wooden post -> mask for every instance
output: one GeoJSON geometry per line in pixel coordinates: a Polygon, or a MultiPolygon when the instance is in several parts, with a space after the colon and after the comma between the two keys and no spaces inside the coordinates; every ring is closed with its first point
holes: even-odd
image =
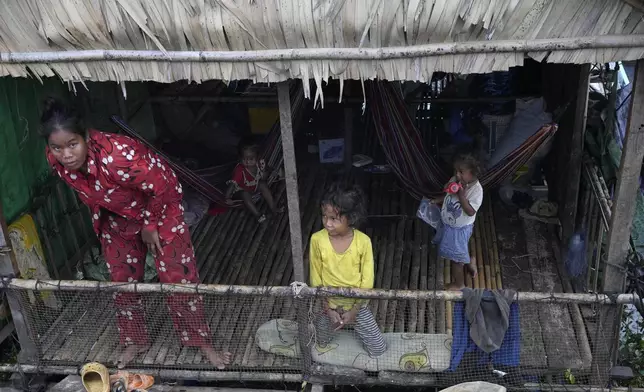
{"type": "Polygon", "coordinates": [[[584,138],[586,127],[590,70],[590,64],[585,64],[580,66],[579,79],[579,83],[576,96],[576,101],[574,122],[570,148],[570,153],[567,165],[568,179],[563,209],[561,216],[562,224],[562,247],[567,247],[570,240],[576,228],[576,219],[577,215],[579,191],[582,169],[582,159],[584,148],[584,138]]]}
{"type": "Polygon", "coordinates": [[[289,86],[288,82],[281,82],[278,86],[278,94],[281,132],[282,140],[288,212],[291,242],[294,276],[294,281],[305,282],[302,239],[298,185],[293,133],[292,126],[292,117],[289,86]]]}
{"type": "MultiPolygon", "coordinates": [[[[293,278],[295,282],[307,282],[304,272],[303,248],[297,172],[292,123],[292,113],[290,97],[289,81],[278,83],[278,96],[285,176],[292,257],[293,265],[293,278]]],[[[294,302],[297,310],[298,334],[299,347],[302,354],[302,371],[304,375],[309,375],[312,367],[311,353],[309,347],[310,335],[308,330],[309,322],[309,306],[312,300],[307,298],[296,298],[294,302]]]]}
{"type": "MultiPolygon", "coordinates": [[[[38,350],[35,342],[31,335],[26,321],[27,313],[22,307],[18,292],[7,289],[6,293],[7,301],[10,308],[13,321],[20,344],[20,352],[18,358],[18,362],[25,363],[38,363],[38,350]]],[[[11,245],[8,238],[8,229],[4,217],[2,209],[2,204],[0,201],[0,277],[10,278],[19,277],[19,271],[11,245]]]]}
{"type": "MultiPolygon", "coordinates": [[[[617,175],[617,184],[612,206],[608,235],[606,257],[603,276],[603,292],[608,294],[622,292],[625,287],[625,267],[630,245],[630,237],[642,163],[644,156],[644,99],[644,60],[638,60],[632,87],[632,95],[628,120],[619,169],[617,175]]],[[[592,340],[604,340],[604,344],[599,344],[593,353],[594,363],[592,367],[593,373],[592,382],[598,385],[606,384],[609,370],[615,363],[619,338],[619,329],[622,311],[622,306],[601,307],[599,323],[603,330],[592,340]]]]}
{"type": "Polygon", "coordinates": [[[607,246],[606,265],[604,269],[603,288],[604,293],[615,293],[624,291],[625,276],[624,268],[629,251],[633,215],[634,215],[642,163],[644,156],[644,60],[638,60],[633,81],[632,98],[620,165],[617,175],[617,184],[612,206],[611,220],[609,229],[607,246]]]}

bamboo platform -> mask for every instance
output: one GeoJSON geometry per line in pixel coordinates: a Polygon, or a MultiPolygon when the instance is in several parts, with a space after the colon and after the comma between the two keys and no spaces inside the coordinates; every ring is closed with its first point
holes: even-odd
{"type": "MultiPolygon", "coordinates": [[[[452,276],[448,263],[437,255],[436,247],[431,245],[432,229],[415,217],[417,202],[398,188],[392,176],[351,173],[349,180],[361,184],[369,199],[369,221],[364,230],[372,239],[376,269],[376,287],[390,289],[412,289],[427,290],[442,289],[452,276]]],[[[205,218],[192,233],[201,278],[204,283],[272,286],[289,284],[292,280],[292,265],[287,214],[276,215],[260,226],[244,209],[235,209],[218,216],[205,218]]],[[[562,291],[554,282],[561,278],[557,275],[546,278],[539,271],[557,271],[554,258],[535,237],[543,234],[537,222],[524,223],[494,205],[488,198],[479,213],[470,245],[471,253],[475,254],[479,273],[475,279],[468,275],[466,281],[468,287],[496,289],[506,287],[524,291],[562,291]],[[539,258],[524,255],[539,252],[539,258]]],[[[258,349],[254,341],[255,329],[272,318],[295,319],[295,307],[290,299],[254,298],[214,298],[206,297],[206,316],[211,327],[216,347],[233,352],[232,368],[238,370],[263,370],[298,371],[299,360],[268,354],[258,349]]],[[[42,360],[49,364],[68,364],[92,361],[115,363],[121,351],[111,301],[98,294],[74,297],[55,323],[42,336],[42,360]],[[88,319],[99,321],[87,326],[88,319]]],[[[579,369],[582,365],[570,313],[534,304],[521,304],[522,349],[521,364],[530,369],[579,369]],[[569,334],[571,338],[567,347],[559,347],[548,339],[549,334],[569,334]]],[[[163,298],[159,295],[146,299],[150,310],[147,324],[152,340],[150,349],[136,358],[132,365],[144,367],[167,367],[193,369],[210,368],[196,348],[182,348],[176,335],[163,298]]],[[[380,301],[370,302],[377,323],[387,332],[452,333],[451,304],[437,301],[380,301]]],[[[319,203],[326,185],[337,179],[330,171],[312,166],[299,176],[303,239],[305,248],[312,233],[320,229],[319,203]]],[[[277,197],[284,199],[284,189],[278,188],[277,197]]]]}

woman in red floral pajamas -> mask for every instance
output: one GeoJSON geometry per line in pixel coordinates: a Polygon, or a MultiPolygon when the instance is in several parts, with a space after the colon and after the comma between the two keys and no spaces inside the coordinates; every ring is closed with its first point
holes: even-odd
{"type": "MultiPolygon", "coordinates": [[[[80,199],[90,208],[94,229],[100,240],[112,281],[120,282],[140,282],[144,275],[145,260],[148,250],[154,256],[161,283],[198,283],[198,275],[193,246],[183,217],[182,188],[174,172],[161,158],[138,141],[126,136],[85,129],[77,115],[56,100],[48,99],[42,117],[42,132],[47,141],[46,155],[51,166],[63,180],[78,192],[80,199]]],[[[205,320],[203,308],[203,297],[194,295],[170,294],[166,300],[176,330],[184,346],[199,347],[213,365],[221,369],[230,362],[230,353],[221,353],[213,349],[210,330],[205,320]]],[[[145,322],[144,304],[138,294],[117,293],[114,297],[117,310],[117,321],[121,344],[126,347],[119,361],[119,367],[125,366],[139,353],[148,349],[150,343],[145,322]]]]}

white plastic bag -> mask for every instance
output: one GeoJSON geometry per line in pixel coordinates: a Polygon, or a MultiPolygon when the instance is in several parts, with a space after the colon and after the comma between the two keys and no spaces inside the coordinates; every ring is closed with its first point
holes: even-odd
{"type": "Polygon", "coordinates": [[[439,206],[433,203],[427,198],[422,198],[421,202],[417,211],[417,217],[424,221],[435,229],[437,229],[441,222],[441,210],[439,206]]]}

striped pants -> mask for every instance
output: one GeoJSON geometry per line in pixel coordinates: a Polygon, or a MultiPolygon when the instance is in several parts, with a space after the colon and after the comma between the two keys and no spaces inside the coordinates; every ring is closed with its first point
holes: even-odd
{"type": "MultiPolygon", "coordinates": [[[[387,347],[382,334],[377,324],[373,315],[368,307],[362,307],[356,316],[354,329],[368,354],[372,357],[380,356],[386,351],[387,347]]],[[[322,346],[331,343],[334,333],[334,327],[330,319],[326,313],[320,313],[316,320],[316,331],[317,343],[322,346]]],[[[341,316],[343,312],[341,309],[336,309],[341,316]]]]}

